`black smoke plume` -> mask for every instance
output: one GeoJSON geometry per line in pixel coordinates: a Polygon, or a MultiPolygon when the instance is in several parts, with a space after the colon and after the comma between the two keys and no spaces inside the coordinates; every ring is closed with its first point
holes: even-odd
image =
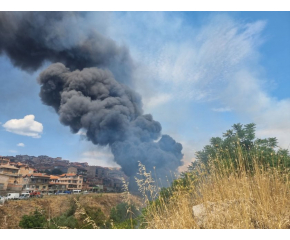
{"type": "MultiPolygon", "coordinates": [[[[14,65],[28,71],[34,71],[40,68],[44,62],[58,62],[52,64],[40,74],[38,81],[41,86],[40,96],[43,103],[54,108],[58,115],[61,123],[69,127],[73,133],[77,133],[81,129],[86,131],[86,138],[95,144],[104,146],[109,145],[116,161],[128,177],[135,177],[138,170],[138,161],[145,165],[148,171],[153,171],[154,167],[158,179],[166,186],[166,178],[171,176],[181,164],[182,154],[182,145],[167,135],[161,135],[161,126],[159,122],[155,121],[151,115],[143,113],[141,97],[134,91],[123,83],[130,84],[134,64],[126,48],[117,46],[113,40],[108,39],[94,30],[86,32],[86,35],[73,33],[73,36],[79,35],[76,39],[70,40],[63,36],[63,31],[72,37],[71,31],[78,31],[68,24],[70,18],[83,18],[83,13],[44,12],[22,13],[5,13],[0,13],[0,52],[5,53],[11,60],[14,65]]],[[[135,186],[131,183],[131,189],[135,186]]]]}
{"type": "Polygon", "coordinates": [[[61,62],[73,70],[78,69],[80,70],[86,67],[94,67],[109,68],[119,82],[131,80],[131,74],[133,66],[133,62],[127,49],[116,45],[114,41],[105,37],[93,28],[88,29],[81,26],[74,26],[79,21],[85,21],[86,13],[80,12],[0,12],[0,54],[5,53],[10,59],[15,66],[29,72],[37,71],[46,61],[53,62],[61,62]]]}

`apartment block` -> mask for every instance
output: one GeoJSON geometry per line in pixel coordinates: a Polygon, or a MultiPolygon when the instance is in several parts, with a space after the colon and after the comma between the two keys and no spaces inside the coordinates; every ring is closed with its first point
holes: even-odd
{"type": "Polygon", "coordinates": [[[27,174],[27,175],[23,177],[23,190],[31,192],[32,191],[39,191],[45,194],[46,193],[48,192],[48,187],[50,179],[50,176],[47,175],[42,173],[35,173],[31,174],[27,174]]]}
{"type": "Polygon", "coordinates": [[[62,183],[66,184],[67,191],[68,190],[82,190],[83,184],[83,176],[73,173],[67,173],[59,176],[59,182],[62,183]]]}

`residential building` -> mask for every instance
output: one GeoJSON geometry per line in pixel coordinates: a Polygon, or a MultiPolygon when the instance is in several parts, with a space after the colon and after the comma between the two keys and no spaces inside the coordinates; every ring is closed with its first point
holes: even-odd
{"type": "Polygon", "coordinates": [[[55,193],[58,192],[62,192],[66,190],[67,190],[67,186],[68,184],[64,182],[60,182],[59,178],[61,177],[57,176],[50,175],[49,184],[48,188],[49,192],[55,193]]]}
{"type": "Polygon", "coordinates": [[[77,174],[77,168],[75,167],[69,167],[67,171],[67,173],[72,173],[77,174]]]}
{"type": "Polygon", "coordinates": [[[101,167],[97,167],[96,170],[96,177],[100,178],[104,178],[108,177],[109,168],[101,167]]]}
{"type": "Polygon", "coordinates": [[[58,176],[60,177],[59,180],[60,183],[65,183],[67,187],[65,187],[69,190],[82,190],[83,184],[83,176],[73,173],[68,173],[58,176]]]}
{"type": "Polygon", "coordinates": [[[8,186],[9,178],[9,176],[2,174],[0,174],[0,191],[6,191],[8,186]]]}
{"type": "Polygon", "coordinates": [[[3,157],[0,156],[0,165],[8,165],[10,161],[10,159],[3,157]]]}
{"type": "Polygon", "coordinates": [[[0,174],[4,175],[8,177],[7,190],[13,190],[18,191],[22,189],[22,177],[19,173],[19,169],[16,167],[9,165],[1,165],[0,168],[0,174]]]}
{"type": "Polygon", "coordinates": [[[60,157],[54,158],[45,155],[41,155],[37,157],[25,155],[16,155],[16,157],[10,156],[0,156],[0,172],[1,176],[0,185],[0,190],[5,188],[9,191],[13,189],[22,189],[23,184],[25,189],[36,190],[40,190],[44,192],[48,190],[74,189],[79,190],[77,189],[89,190],[98,189],[106,191],[121,191],[123,179],[128,180],[128,178],[120,168],[112,168],[97,166],[90,166],[85,162],[71,162],[68,160],[64,160],[60,157]],[[62,175],[58,177],[56,176],[51,177],[45,174],[41,174],[42,171],[47,173],[53,171],[54,169],[58,169],[62,171],[62,175]],[[23,181],[23,176],[25,176],[25,181],[23,181]],[[38,179],[41,182],[37,182],[38,179]]]}
{"type": "Polygon", "coordinates": [[[88,186],[83,187],[84,190],[92,191],[94,192],[98,192],[103,191],[103,180],[102,178],[98,178],[94,177],[95,178],[88,178],[86,184],[88,186]]]}
{"type": "Polygon", "coordinates": [[[50,176],[47,175],[42,173],[35,173],[31,174],[28,174],[23,177],[23,190],[30,191],[28,192],[35,191],[39,191],[43,193],[47,193],[48,189],[49,182],[50,180],[50,176]]]}
{"type": "Polygon", "coordinates": [[[79,165],[75,165],[73,166],[68,168],[67,174],[68,173],[75,173],[73,174],[81,175],[83,178],[83,182],[86,182],[87,180],[87,170],[83,167],[79,165]]]}
{"type": "Polygon", "coordinates": [[[21,162],[16,163],[12,162],[10,164],[10,159],[5,158],[1,157],[0,159],[1,163],[0,165],[1,183],[1,188],[2,190],[21,191],[23,186],[23,178],[22,176],[27,174],[29,173],[33,173],[33,169],[24,164],[20,163],[21,162]]]}
{"type": "Polygon", "coordinates": [[[17,163],[11,163],[9,164],[19,169],[19,174],[23,176],[27,175],[28,174],[33,174],[34,170],[34,169],[30,167],[26,164],[24,164],[19,162],[17,163]]]}
{"type": "Polygon", "coordinates": [[[99,167],[95,166],[89,166],[84,168],[87,170],[87,178],[92,178],[96,177],[96,169],[99,167]]]}

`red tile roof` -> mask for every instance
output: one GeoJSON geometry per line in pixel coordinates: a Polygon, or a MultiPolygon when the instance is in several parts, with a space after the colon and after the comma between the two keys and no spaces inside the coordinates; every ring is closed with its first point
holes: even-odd
{"type": "Polygon", "coordinates": [[[50,179],[59,179],[59,176],[50,175],[50,179]]]}

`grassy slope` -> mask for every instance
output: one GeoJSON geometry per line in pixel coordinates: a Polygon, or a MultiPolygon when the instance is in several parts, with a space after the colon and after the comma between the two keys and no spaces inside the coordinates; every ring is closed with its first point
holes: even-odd
{"type": "MultiPolygon", "coordinates": [[[[50,214],[51,218],[58,216],[68,210],[69,206],[69,199],[76,196],[74,195],[65,195],[57,196],[51,195],[53,196],[46,196],[41,199],[17,200],[6,202],[4,206],[0,207],[0,229],[14,229],[19,228],[18,224],[23,215],[28,215],[36,209],[43,210],[50,214]]],[[[108,194],[94,194],[80,195],[79,201],[81,205],[85,205],[96,208],[100,208],[108,218],[111,208],[124,201],[124,197],[123,194],[113,193],[108,194]]],[[[134,196],[131,196],[133,201],[138,204],[139,202],[138,198],[134,196]]]]}
{"type": "Polygon", "coordinates": [[[219,229],[244,229],[267,228],[271,229],[290,228],[290,209],[289,170],[279,171],[275,168],[264,168],[256,164],[253,174],[248,174],[242,166],[236,170],[230,168],[225,170],[219,167],[219,169],[212,165],[210,170],[210,174],[206,176],[201,173],[189,185],[186,189],[179,186],[167,202],[160,199],[161,204],[153,205],[149,211],[146,217],[148,224],[148,228],[159,229],[190,229],[194,228],[219,229]],[[192,206],[202,204],[203,212],[194,216],[192,206]]]}

